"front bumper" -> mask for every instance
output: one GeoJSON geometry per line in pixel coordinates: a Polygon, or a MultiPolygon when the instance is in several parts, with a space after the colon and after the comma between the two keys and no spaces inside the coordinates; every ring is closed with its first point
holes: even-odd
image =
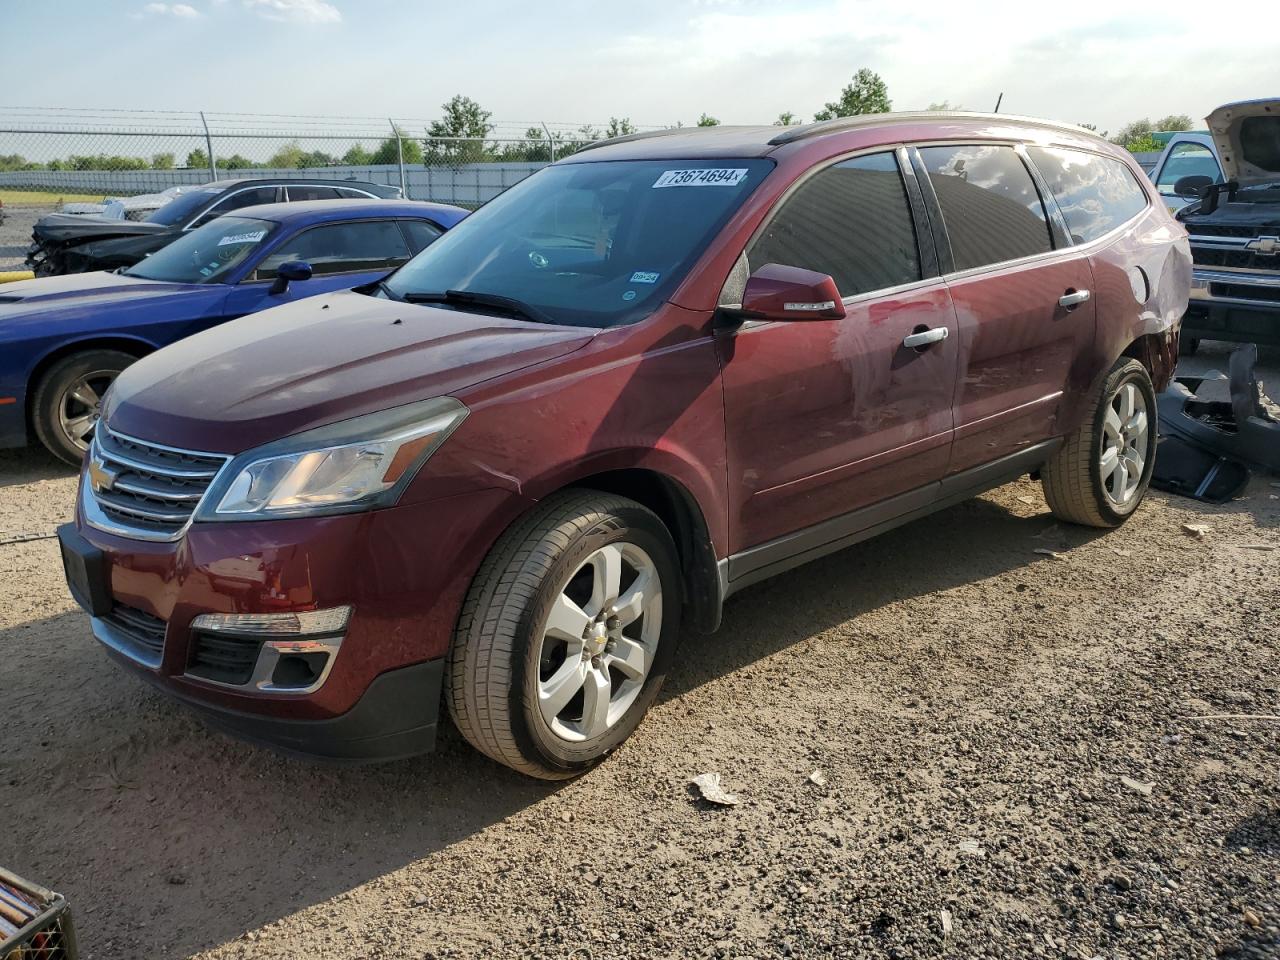
{"type": "Polygon", "coordinates": [[[1183,319],[1182,334],[1184,338],[1220,340],[1280,345],[1280,270],[1274,273],[1219,270],[1196,267],[1193,273],[1188,309],[1183,319]]]}
{"type": "Polygon", "coordinates": [[[262,521],[192,524],[176,542],[134,540],[90,526],[80,508],[71,536],[89,551],[100,551],[108,612],[99,603],[91,620],[93,632],[113,658],[174,697],[197,708],[219,726],[246,738],[295,752],[339,759],[385,759],[429,750],[433,744],[443,662],[466,590],[490,543],[521,508],[510,492],[490,489],[434,501],[357,514],[262,521]],[[198,668],[209,634],[191,625],[200,614],[275,614],[345,607],[352,609],[322,680],[304,689],[283,690],[248,673],[240,683],[216,682],[198,668]]]}

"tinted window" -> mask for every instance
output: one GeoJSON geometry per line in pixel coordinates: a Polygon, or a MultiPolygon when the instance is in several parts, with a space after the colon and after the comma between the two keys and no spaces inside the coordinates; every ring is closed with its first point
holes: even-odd
{"type": "Polygon", "coordinates": [[[1162,194],[1173,195],[1176,182],[1183,177],[1192,175],[1207,176],[1216,181],[1221,180],[1221,172],[1215,156],[1207,146],[1198,143],[1185,142],[1174,145],[1158,176],[1156,185],[1162,194]]]}
{"type": "Polygon", "coordinates": [[[227,274],[253,254],[278,226],[272,222],[240,217],[222,217],[187,233],[127,270],[126,275],[167,282],[184,283],[209,283],[222,281],[227,274]]]}
{"type": "Polygon", "coordinates": [[[207,222],[214,218],[225,214],[231,211],[254,205],[277,202],[278,194],[278,188],[273,186],[241,190],[233,193],[217,203],[196,221],[197,226],[207,222]]]}
{"type": "Polygon", "coordinates": [[[831,275],[844,298],[921,279],[914,226],[900,172],[893,153],[881,153],[841,162],[810,177],[795,190],[748,251],[749,268],[753,270],[769,263],[791,265],[831,275]]]}
{"type": "Polygon", "coordinates": [[[601,328],[640,321],[665,301],[733,213],[774,166],[767,158],[713,160],[603,160],[552,165],[530,176],[462,220],[386,282],[393,295],[437,294],[452,290],[512,298],[561,323],[601,328]]]}
{"type": "Polygon", "coordinates": [[[1074,242],[1087,242],[1097,238],[1134,217],[1147,206],[1147,198],[1131,170],[1120,161],[1080,151],[1058,148],[1030,148],[1029,153],[1042,174],[1063,213],[1074,242]]]}
{"type": "Polygon", "coordinates": [[[309,229],[287,240],[260,264],[255,274],[258,280],[273,278],[280,263],[296,260],[310,263],[315,275],[362,271],[389,270],[407,261],[411,253],[395,221],[372,221],[327,224],[309,229]]]}
{"type": "Polygon", "coordinates": [[[369,199],[375,196],[367,192],[353,188],[340,187],[335,189],[339,198],[350,199],[369,199]]]}
{"type": "Polygon", "coordinates": [[[337,189],[330,187],[307,185],[290,185],[286,186],[289,201],[305,201],[338,199],[340,195],[337,189]]]}
{"type": "Polygon", "coordinates": [[[955,270],[965,270],[1046,252],[1052,249],[1048,222],[1035,184],[1021,159],[1011,146],[958,145],[921,148],[920,153],[938,198],[949,237],[955,270]]]}
{"type": "Polygon", "coordinates": [[[399,222],[406,233],[412,252],[416,254],[431,244],[443,231],[433,223],[421,220],[404,220],[399,222]]]}

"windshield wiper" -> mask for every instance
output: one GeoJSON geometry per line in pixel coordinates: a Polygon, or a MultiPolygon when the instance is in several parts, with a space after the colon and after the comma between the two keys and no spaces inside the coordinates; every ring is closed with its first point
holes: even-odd
{"type": "Polygon", "coordinates": [[[448,290],[441,293],[405,293],[402,300],[417,304],[439,303],[449,305],[464,306],[489,307],[536,322],[556,325],[557,321],[536,307],[513,298],[487,293],[457,290],[448,290]]]}

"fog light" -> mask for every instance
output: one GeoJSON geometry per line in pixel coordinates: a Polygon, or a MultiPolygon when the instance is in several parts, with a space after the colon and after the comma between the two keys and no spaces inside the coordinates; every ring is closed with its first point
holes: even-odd
{"type": "Polygon", "coordinates": [[[267,636],[271,637],[320,635],[341,633],[347,626],[351,610],[350,605],[321,610],[281,613],[237,614],[200,614],[190,623],[193,630],[267,636]]]}

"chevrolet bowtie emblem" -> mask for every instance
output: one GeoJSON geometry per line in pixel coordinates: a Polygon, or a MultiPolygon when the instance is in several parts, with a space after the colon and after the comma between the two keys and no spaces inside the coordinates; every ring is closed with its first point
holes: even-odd
{"type": "Polygon", "coordinates": [[[1280,253],[1280,237],[1272,236],[1259,236],[1246,244],[1245,248],[1250,251],[1260,255],[1275,255],[1280,253]]]}
{"type": "Polygon", "coordinates": [[[111,491],[118,474],[97,457],[91,457],[88,466],[88,475],[91,488],[96,492],[111,491]]]}

